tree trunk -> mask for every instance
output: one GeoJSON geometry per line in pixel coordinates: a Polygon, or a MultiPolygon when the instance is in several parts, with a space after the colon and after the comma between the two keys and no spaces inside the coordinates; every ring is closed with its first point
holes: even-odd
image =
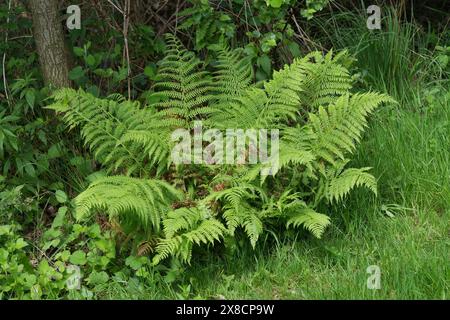
{"type": "Polygon", "coordinates": [[[64,39],[63,27],[62,26],[58,9],[58,0],[28,0],[26,5],[31,12],[33,21],[33,32],[39,58],[41,69],[45,84],[55,88],[70,87],[71,83],[69,79],[69,61],[64,39]]]}

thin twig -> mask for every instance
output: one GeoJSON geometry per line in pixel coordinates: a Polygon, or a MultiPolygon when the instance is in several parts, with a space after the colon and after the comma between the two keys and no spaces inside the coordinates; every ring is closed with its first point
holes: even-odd
{"type": "Polygon", "coordinates": [[[130,6],[130,0],[125,0],[124,11],[123,10],[124,16],[123,34],[124,38],[124,53],[127,63],[127,76],[128,96],[128,100],[131,100],[131,77],[130,58],[129,54],[128,37],[129,24],[130,6]]]}
{"type": "Polygon", "coordinates": [[[107,22],[110,27],[114,30],[118,30],[120,33],[121,28],[119,24],[114,19],[109,19],[109,15],[104,11],[102,4],[101,5],[99,1],[95,1],[94,4],[95,8],[98,10],[97,13],[103,19],[107,22]]]}
{"type": "Polygon", "coordinates": [[[177,0],[175,15],[175,34],[176,36],[176,32],[178,28],[178,17],[180,2],[180,0],[177,0]]]}
{"type": "Polygon", "coordinates": [[[124,14],[124,12],[120,7],[110,0],[108,0],[108,4],[109,3],[117,10],[122,14],[124,14]]]}
{"type": "Polygon", "coordinates": [[[317,46],[317,44],[309,38],[305,31],[301,28],[295,16],[295,14],[292,14],[291,17],[297,29],[298,33],[297,37],[302,40],[304,44],[310,52],[312,50],[310,46],[309,47],[308,42],[315,46],[317,46]]]}
{"type": "Polygon", "coordinates": [[[10,41],[15,40],[26,38],[33,38],[33,36],[31,35],[25,35],[21,36],[18,36],[10,38],[9,39],[10,41]]]}
{"type": "Polygon", "coordinates": [[[124,39],[123,57],[122,55],[123,60],[126,60],[127,66],[127,82],[128,100],[131,100],[131,70],[130,61],[129,48],[128,37],[129,25],[130,18],[131,4],[130,0],[125,0],[123,9],[121,8],[112,1],[108,0],[111,5],[123,15],[123,21],[122,32],[124,39]]]}
{"type": "MultiPolygon", "coordinates": [[[[10,105],[10,101],[8,91],[8,86],[6,76],[6,48],[5,51],[3,55],[2,64],[3,81],[4,85],[4,90],[7,102],[8,102],[8,105],[10,105]]],[[[6,27],[5,38],[5,45],[7,44],[8,40],[8,26],[10,21],[11,1],[12,0],[9,0],[8,5],[8,11],[6,27]]]]}

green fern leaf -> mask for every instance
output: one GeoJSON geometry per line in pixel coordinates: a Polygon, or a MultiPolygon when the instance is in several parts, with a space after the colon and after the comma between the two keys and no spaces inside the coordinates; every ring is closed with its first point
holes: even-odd
{"type": "Polygon", "coordinates": [[[330,220],[328,216],[320,213],[318,213],[313,210],[309,208],[304,208],[299,210],[287,221],[287,227],[291,226],[296,227],[302,226],[313,234],[315,237],[320,238],[328,225],[330,224],[330,220]]]}

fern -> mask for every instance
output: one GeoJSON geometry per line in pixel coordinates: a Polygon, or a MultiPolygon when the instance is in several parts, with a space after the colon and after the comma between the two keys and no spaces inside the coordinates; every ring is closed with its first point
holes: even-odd
{"type": "Polygon", "coordinates": [[[318,213],[313,210],[309,208],[302,208],[304,209],[299,209],[297,213],[290,218],[287,223],[287,228],[291,225],[295,227],[302,226],[313,234],[316,237],[320,239],[326,227],[330,224],[330,220],[328,216],[320,213],[318,213]]]}
{"type": "Polygon", "coordinates": [[[213,88],[216,93],[215,98],[217,101],[228,102],[240,96],[245,89],[249,87],[253,80],[253,70],[251,64],[250,57],[243,57],[243,49],[236,49],[232,50],[225,44],[217,45],[217,62],[215,66],[215,71],[213,74],[213,88]]]}
{"type": "Polygon", "coordinates": [[[358,169],[354,168],[351,168],[344,171],[334,178],[329,182],[329,186],[327,194],[327,199],[331,202],[335,201],[338,202],[342,200],[354,187],[364,186],[371,190],[376,196],[377,192],[377,184],[375,178],[370,174],[366,172],[371,168],[362,168],[358,169]]]}
{"type": "Polygon", "coordinates": [[[322,105],[326,105],[334,102],[336,98],[345,94],[351,89],[351,84],[352,80],[348,71],[343,65],[339,63],[339,60],[345,58],[348,52],[344,51],[334,57],[331,50],[324,58],[320,53],[314,52],[305,57],[307,59],[311,59],[316,63],[309,63],[305,64],[306,74],[306,78],[304,81],[304,93],[303,102],[306,106],[310,106],[313,110],[322,105]]]}
{"type": "Polygon", "coordinates": [[[281,159],[294,148],[299,145],[305,150],[310,151],[316,160],[322,159],[334,165],[338,159],[344,160],[347,153],[352,153],[356,146],[356,143],[360,141],[362,133],[367,125],[367,118],[381,103],[394,102],[389,96],[381,94],[373,93],[356,94],[351,96],[347,93],[337,99],[335,103],[331,104],[327,108],[319,107],[317,113],[309,113],[309,121],[304,127],[289,128],[285,130],[285,148],[281,147],[280,152],[281,159]]]}
{"type": "Polygon", "coordinates": [[[282,70],[274,73],[274,79],[263,84],[264,88],[249,87],[241,91],[241,95],[237,95],[233,101],[226,101],[213,107],[215,111],[209,122],[214,123],[220,128],[241,128],[245,129],[250,128],[275,128],[289,119],[294,119],[299,108],[300,104],[300,99],[299,94],[302,90],[302,85],[303,65],[306,60],[296,60],[291,66],[287,66],[282,70]]]}
{"type": "Polygon", "coordinates": [[[187,51],[177,38],[170,34],[166,36],[168,44],[165,58],[160,63],[160,67],[156,83],[154,86],[155,93],[162,101],[154,105],[158,108],[162,109],[164,114],[169,117],[177,119],[182,122],[182,127],[190,127],[192,121],[199,117],[208,115],[212,111],[207,105],[209,100],[212,99],[211,92],[212,88],[211,79],[209,72],[200,70],[203,63],[191,52],[187,51]]]}
{"type": "Polygon", "coordinates": [[[105,99],[98,99],[80,90],[62,89],[54,94],[54,104],[49,107],[59,113],[70,128],[79,127],[84,140],[96,159],[112,176],[97,179],[75,199],[77,218],[82,219],[97,212],[105,212],[114,222],[128,227],[130,237],[135,237],[138,253],[152,255],[154,265],[172,256],[189,264],[194,246],[208,247],[222,241],[225,236],[243,232],[254,248],[268,226],[282,221],[288,227],[303,227],[317,237],[321,237],[330,223],[330,217],[315,210],[339,203],[356,187],[365,187],[377,194],[376,178],[368,173],[369,168],[346,168],[352,154],[361,140],[371,114],[383,103],[395,103],[389,96],[373,92],[351,93],[352,78],[346,66],[350,59],[345,51],[336,55],[314,52],[275,72],[271,80],[254,85],[252,67],[240,49],[233,50],[223,44],[215,46],[215,61],[207,65],[186,49],[178,39],[168,34],[166,57],[159,64],[159,71],[156,82],[152,90],[156,103],[146,106],[126,100],[121,95],[113,95],[105,99]],[[176,128],[193,129],[193,120],[203,120],[206,127],[222,129],[278,129],[281,137],[278,166],[270,178],[259,174],[266,164],[214,166],[196,165],[189,168],[185,165],[173,166],[170,159],[172,144],[170,135],[176,128]]]}
{"type": "Polygon", "coordinates": [[[72,129],[78,126],[82,127],[81,134],[85,141],[92,151],[96,159],[107,167],[111,172],[120,168],[126,168],[130,173],[139,169],[143,160],[135,146],[128,147],[120,142],[122,135],[129,129],[137,125],[142,119],[140,115],[138,104],[126,101],[120,102],[103,99],[98,99],[87,93],[81,90],[76,91],[72,89],[61,89],[55,93],[53,97],[57,102],[47,108],[64,113],[63,119],[68,125],[72,129]]]}
{"type": "Polygon", "coordinates": [[[161,240],[156,248],[156,254],[153,259],[153,263],[157,264],[162,260],[172,255],[181,258],[182,261],[189,262],[191,256],[193,244],[199,245],[204,244],[214,244],[215,240],[220,241],[226,232],[226,229],[221,222],[214,218],[209,216],[205,216],[204,211],[197,208],[190,209],[188,208],[180,208],[180,209],[170,212],[164,222],[163,220],[165,237],[161,240]]]}
{"type": "Polygon", "coordinates": [[[105,211],[111,219],[116,218],[133,222],[135,220],[146,229],[150,227],[157,232],[159,230],[161,219],[166,215],[170,208],[170,202],[177,199],[181,200],[181,194],[169,184],[164,181],[132,178],[120,176],[98,178],[82,193],[75,199],[76,209],[76,216],[79,220],[84,218],[94,211],[105,211]]]}

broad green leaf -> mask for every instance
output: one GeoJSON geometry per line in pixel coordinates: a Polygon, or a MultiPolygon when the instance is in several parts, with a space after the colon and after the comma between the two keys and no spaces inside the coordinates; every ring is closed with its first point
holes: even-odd
{"type": "Polygon", "coordinates": [[[146,66],[144,70],[144,74],[150,78],[152,80],[154,79],[157,73],[156,74],[157,69],[155,64],[151,64],[147,66],[146,66]]]}
{"type": "Polygon", "coordinates": [[[27,102],[31,109],[35,108],[34,107],[36,98],[34,89],[30,89],[26,91],[25,97],[27,102]]]}
{"type": "Polygon", "coordinates": [[[266,0],[267,4],[274,8],[279,8],[283,4],[284,0],[266,0]]]}
{"type": "Polygon", "coordinates": [[[86,257],[86,253],[81,250],[76,250],[78,251],[73,252],[71,256],[70,257],[69,262],[75,265],[82,265],[86,264],[87,260],[86,257]]]}
{"type": "Polygon", "coordinates": [[[101,272],[99,272],[93,271],[89,276],[87,279],[87,282],[92,285],[104,284],[105,283],[109,280],[109,277],[107,273],[103,271],[101,272]]]}
{"type": "Polygon", "coordinates": [[[258,58],[258,64],[267,75],[270,75],[271,73],[271,60],[268,55],[264,55],[258,58]]]}
{"type": "Polygon", "coordinates": [[[75,55],[79,57],[82,57],[84,54],[84,49],[79,47],[74,47],[73,50],[75,55]]]}
{"type": "Polygon", "coordinates": [[[52,224],[52,228],[57,228],[63,226],[63,225],[65,221],[65,217],[68,209],[66,206],[62,206],[64,207],[59,208],[58,212],[52,224]]]}
{"type": "Polygon", "coordinates": [[[55,193],[56,200],[60,203],[66,203],[68,201],[68,197],[66,193],[65,192],[61,190],[57,190],[55,193]]]}
{"type": "Polygon", "coordinates": [[[79,80],[85,76],[85,73],[82,67],[78,66],[74,68],[69,72],[69,79],[74,81],[79,80]]]}

